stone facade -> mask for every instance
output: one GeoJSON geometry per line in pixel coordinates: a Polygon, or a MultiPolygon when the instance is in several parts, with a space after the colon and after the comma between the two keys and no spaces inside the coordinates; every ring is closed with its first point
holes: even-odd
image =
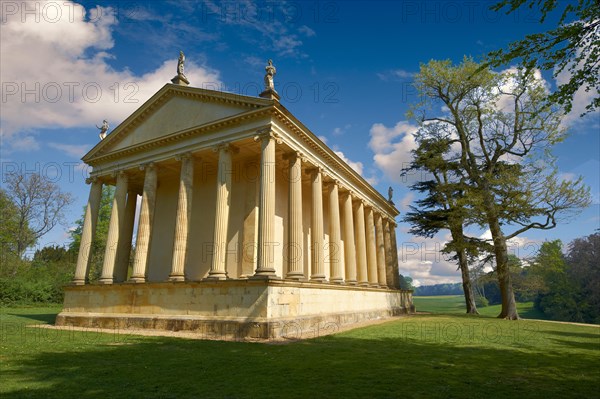
{"type": "Polygon", "coordinates": [[[316,320],[345,324],[371,317],[382,317],[409,312],[412,307],[411,291],[399,291],[395,227],[396,208],[301,123],[272,94],[262,99],[173,84],[167,84],[96,146],[82,160],[93,167],[90,192],[73,286],[66,288],[65,306],[56,324],[96,325],[189,329],[198,328],[199,322],[223,325],[252,321],[263,327],[247,334],[259,334],[267,338],[282,335],[271,327],[277,322],[306,324],[316,320]],[[101,278],[98,284],[88,284],[90,253],[96,227],[102,185],[116,185],[101,278]],[[139,215],[133,264],[129,265],[136,211],[139,215]],[[138,194],[142,198],[139,211],[136,207],[138,194]]]}

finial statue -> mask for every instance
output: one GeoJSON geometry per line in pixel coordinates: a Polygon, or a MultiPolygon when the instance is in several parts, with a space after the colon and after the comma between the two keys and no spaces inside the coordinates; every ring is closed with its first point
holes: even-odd
{"type": "Polygon", "coordinates": [[[276,69],[273,65],[272,59],[268,59],[268,64],[265,68],[266,74],[264,78],[265,84],[265,91],[275,91],[274,82],[274,76],[276,73],[276,69]]]}
{"type": "Polygon", "coordinates": [[[173,84],[185,85],[185,86],[189,85],[189,82],[184,72],[185,56],[183,52],[184,51],[180,51],[177,66],[177,75],[171,80],[173,84]]]}
{"type": "Polygon", "coordinates": [[[96,126],[100,131],[99,135],[100,139],[101,140],[102,140],[106,137],[108,129],[109,129],[109,125],[107,121],[108,120],[103,120],[102,126],[100,127],[96,125],[96,126]]]}
{"type": "Polygon", "coordinates": [[[177,74],[180,76],[185,77],[184,70],[185,56],[183,52],[184,51],[180,51],[178,60],[177,69],[177,74]]]}
{"type": "Polygon", "coordinates": [[[392,199],[393,195],[393,191],[394,191],[392,187],[390,186],[388,189],[388,202],[392,204],[393,204],[393,200],[392,199]]]}

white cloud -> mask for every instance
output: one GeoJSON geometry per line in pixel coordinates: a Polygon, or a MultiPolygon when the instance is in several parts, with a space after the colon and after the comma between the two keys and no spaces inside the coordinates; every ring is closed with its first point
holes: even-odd
{"type": "MultiPolygon", "coordinates": [[[[96,135],[97,131],[94,125],[106,118],[113,128],[137,108],[175,75],[177,53],[169,60],[165,60],[159,68],[143,75],[136,75],[127,69],[115,70],[107,61],[112,57],[108,52],[114,45],[112,34],[117,22],[112,9],[98,7],[94,13],[103,17],[91,18],[82,5],[66,2],[31,2],[28,7],[34,8],[36,3],[41,10],[48,9],[43,3],[51,3],[62,10],[59,18],[44,14],[37,20],[33,17],[22,20],[20,14],[6,15],[0,39],[0,79],[3,85],[2,111],[2,137],[3,151],[20,150],[26,143],[29,148],[36,148],[35,138],[31,131],[35,129],[61,128],[81,126],[89,128],[90,134],[96,135]]],[[[186,66],[186,73],[193,85],[198,86],[211,82],[220,85],[218,72],[190,61],[186,66]]],[[[188,54],[188,60],[194,55],[188,54]]]]}
{"type": "Polygon", "coordinates": [[[412,79],[416,73],[411,72],[401,69],[396,69],[394,70],[390,70],[383,72],[377,73],[377,75],[380,80],[387,81],[391,80],[396,81],[404,81],[412,79]]]}
{"type": "Polygon", "coordinates": [[[405,121],[400,121],[393,127],[389,128],[380,123],[373,124],[370,130],[371,139],[368,145],[375,154],[373,158],[377,167],[382,170],[387,177],[391,180],[398,183],[403,182],[400,175],[403,168],[409,165],[411,159],[411,155],[410,151],[416,148],[414,137],[417,127],[405,121]]]}
{"type": "Polygon", "coordinates": [[[346,163],[359,174],[362,176],[363,174],[363,166],[362,162],[356,162],[352,161],[345,156],[343,152],[339,151],[335,151],[333,152],[337,155],[346,163]]]}
{"type": "Polygon", "coordinates": [[[316,32],[312,29],[309,27],[305,25],[302,25],[302,26],[298,28],[298,31],[303,34],[307,37],[312,37],[316,35],[316,32]]]}
{"type": "Polygon", "coordinates": [[[58,150],[72,157],[80,159],[82,157],[89,151],[90,147],[88,144],[78,145],[65,144],[59,143],[49,142],[48,145],[50,147],[58,150]]]}
{"type": "Polygon", "coordinates": [[[411,191],[410,191],[401,199],[400,204],[400,209],[403,210],[407,210],[412,203],[414,199],[414,193],[411,191]]]}

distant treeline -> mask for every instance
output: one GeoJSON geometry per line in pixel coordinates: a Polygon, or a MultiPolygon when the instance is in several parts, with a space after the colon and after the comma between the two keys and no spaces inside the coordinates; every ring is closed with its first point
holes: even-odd
{"type": "Polygon", "coordinates": [[[415,287],[413,295],[418,296],[429,296],[452,295],[463,295],[462,283],[454,283],[452,284],[448,283],[446,284],[439,284],[424,286],[415,287]]]}

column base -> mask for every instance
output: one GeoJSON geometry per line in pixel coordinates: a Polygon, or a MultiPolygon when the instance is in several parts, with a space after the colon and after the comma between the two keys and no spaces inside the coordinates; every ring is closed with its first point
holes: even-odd
{"type": "Polygon", "coordinates": [[[359,282],[358,285],[363,287],[367,287],[371,285],[368,282],[364,281],[363,282],[359,282]]]}
{"type": "Polygon", "coordinates": [[[357,285],[357,281],[355,280],[347,280],[344,282],[348,285],[357,285]]]}
{"type": "Polygon", "coordinates": [[[99,281],[100,284],[113,284],[113,278],[101,278],[99,281]]]}
{"type": "Polygon", "coordinates": [[[202,280],[226,280],[227,278],[227,274],[219,271],[220,272],[209,272],[209,275],[205,278],[202,280]]]}
{"type": "Polygon", "coordinates": [[[285,277],[285,279],[296,280],[300,280],[305,279],[305,277],[303,273],[301,272],[289,272],[285,277]]]}
{"type": "Polygon", "coordinates": [[[334,278],[330,279],[330,281],[328,282],[335,284],[342,284],[344,283],[343,278],[339,277],[338,278],[334,278]]]}
{"type": "Polygon", "coordinates": [[[85,279],[77,279],[72,281],[72,285],[85,285],[85,279]]]}
{"type": "Polygon", "coordinates": [[[141,277],[131,277],[128,282],[133,283],[145,283],[147,278],[139,276],[141,277]]]}
{"type": "Polygon", "coordinates": [[[185,276],[181,275],[170,275],[168,280],[172,282],[184,282],[185,280],[185,276]]]}
{"type": "Polygon", "coordinates": [[[256,274],[247,278],[250,280],[281,280],[281,277],[277,276],[274,272],[271,274],[256,274]]]}
{"type": "Polygon", "coordinates": [[[311,276],[310,281],[313,282],[325,282],[326,278],[326,276],[324,275],[314,275],[316,276],[311,276]]]}

